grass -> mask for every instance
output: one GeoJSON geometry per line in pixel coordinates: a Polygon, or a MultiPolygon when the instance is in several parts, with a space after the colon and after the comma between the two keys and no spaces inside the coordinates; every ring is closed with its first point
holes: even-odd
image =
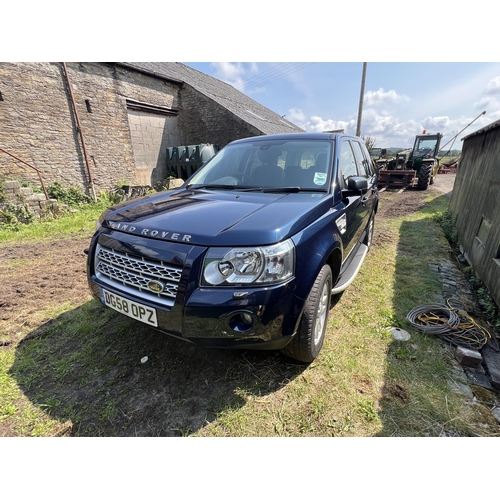
{"type": "MultiPolygon", "coordinates": [[[[119,436],[123,435],[166,436],[438,436],[444,432],[453,435],[473,436],[488,433],[479,425],[486,417],[451,389],[448,383],[450,376],[449,354],[438,340],[412,331],[410,342],[394,341],[389,332],[391,325],[409,329],[404,316],[415,306],[437,300],[441,292],[441,281],[430,271],[429,264],[449,258],[449,246],[435,216],[447,210],[447,197],[430,198],[424,208],[410,215],[377,221],[375,241],[356,280],[335,302],[330,312],[326,343],[318,358],[308,366],[295,363],[274,352],[204,350],[164,336],[100,306],[96,301],[87,301],[77,306],[63,301],[56,307],[40,311],[39,325],[31,326],[19,343],[0,348],[0,435],[8,436],[119,436]],[[139,361],[146,354],[149,359],[144,365],[139,361]]],[[[98,213],[87,211],[63,222],[53,221],[57,234],[91,233],[98,213]]],[[[45,238],[49,226],[43,223],[44,229],[34,229],[23,238],[45,238]]],[[[390,203],[392,194],[386,192],[381,203],[390,203]]],[[[15,233],[2,241],[16,242],[15,233]]]]}
{"type": "Polygon", "coordinates": [[[77,211],[69,211],[57,217],[48,217],[30,224],[17,224],[13,227],[0,224],[0,244],[5,243],[23,242],[27,240],[48,239],[71,235],[77,233],[92,233],[95,228],[95,223],[108,204],[107,202],[103,202],[93,204],[81,205],[77,211]]]}

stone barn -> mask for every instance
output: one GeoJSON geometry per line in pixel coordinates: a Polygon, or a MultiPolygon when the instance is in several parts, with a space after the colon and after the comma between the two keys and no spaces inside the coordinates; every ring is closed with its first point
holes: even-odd
{"type": "Polygon", "coordinates": [[[58,181],[65,185],[93,186],[96,191],[108,189],[118,184],[152,185],[166,177],[167,148],[184,145],[213,144],[221,147],[233,140],[249,136],[288,132],[304,132],[300,128],[223,82],[179,63],[51,62],[0,62],[0,180],[15,179],[40,185],[36,168],[40,171],[46,184],[58,181]]]}
{"type": "Polygon", "coordinates": [[[464,138],[461,160],[458,169],[451,200],[450,207],[451,212],[456,216],[456,226],[460,247],[469,263],[473,266],[475,274],[487,287],[496,304],[500,306],[500,119],[464,138]]]}

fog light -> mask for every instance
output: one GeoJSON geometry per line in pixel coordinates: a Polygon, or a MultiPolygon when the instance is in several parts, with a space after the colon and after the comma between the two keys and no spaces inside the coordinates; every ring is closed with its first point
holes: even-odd
{"type": "Polygon", "coordinates": [[[237,333],[248,333],[253,327],[255,322],[255,318],[251,312],[241,312],[233,313],[228,319],[228,324],[231,329],[237,333]]]}
{"type": "Polygon", "coordinates": [[[251,324],[253,323],[253,319],[251,315],[247,313],[242,313],[242,321],[247,324],[251,324]]]}

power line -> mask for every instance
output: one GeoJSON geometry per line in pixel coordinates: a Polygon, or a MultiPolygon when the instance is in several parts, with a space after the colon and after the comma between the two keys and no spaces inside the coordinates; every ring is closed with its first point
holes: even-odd
{"type": "Polygon", "coordinates": [[[259,87],[281,79],[304,68],[313,64],[313,61],[308,63],[279,63],[271,68],[263,72],[260,75],[247,79],[242,86],[235,86],[238,90],[246,92],[259,88],[259,87]]]}
{"type": "Polygon", "coordinates": [[[284,65],[293,64],[298,64],[296,63],[277,63],[272,65],[258,74],[254,76],[252,76],[245,80],[245,83],[253,83],[260,80],[273,74],[280,73],[281,73],[281,69],[284,65]]]}
{"type": "Polygon", "coordinates": [[[259,88],[260,86],[268,84],[284,78],[285,77],[302,69],[314,63],[301,63],[299,66],[289,67],[272,75],[268,75],[268,78],[264,78],[259,81],[251,83],[249,86],[245,87],[246,92],[259,88]]]}

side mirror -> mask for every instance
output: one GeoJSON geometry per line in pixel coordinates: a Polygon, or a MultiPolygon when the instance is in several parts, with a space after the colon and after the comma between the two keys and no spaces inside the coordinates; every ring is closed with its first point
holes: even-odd
{"type": "Polygon", "coordinates": [[[353,196],[359,196],[365,194],[368,190],[368,180],[363,177],[352,176],[348,179],[348,183],[347,190],[344,190],[342,194],[344,197],[353,196]]]}
{"type": "Polygon", "coordinates": [[[380,154],[381,156],[385,156],[387,153],[387,149],[383,148],[382,150],[381,148],[381,152],[380,154]]]}

